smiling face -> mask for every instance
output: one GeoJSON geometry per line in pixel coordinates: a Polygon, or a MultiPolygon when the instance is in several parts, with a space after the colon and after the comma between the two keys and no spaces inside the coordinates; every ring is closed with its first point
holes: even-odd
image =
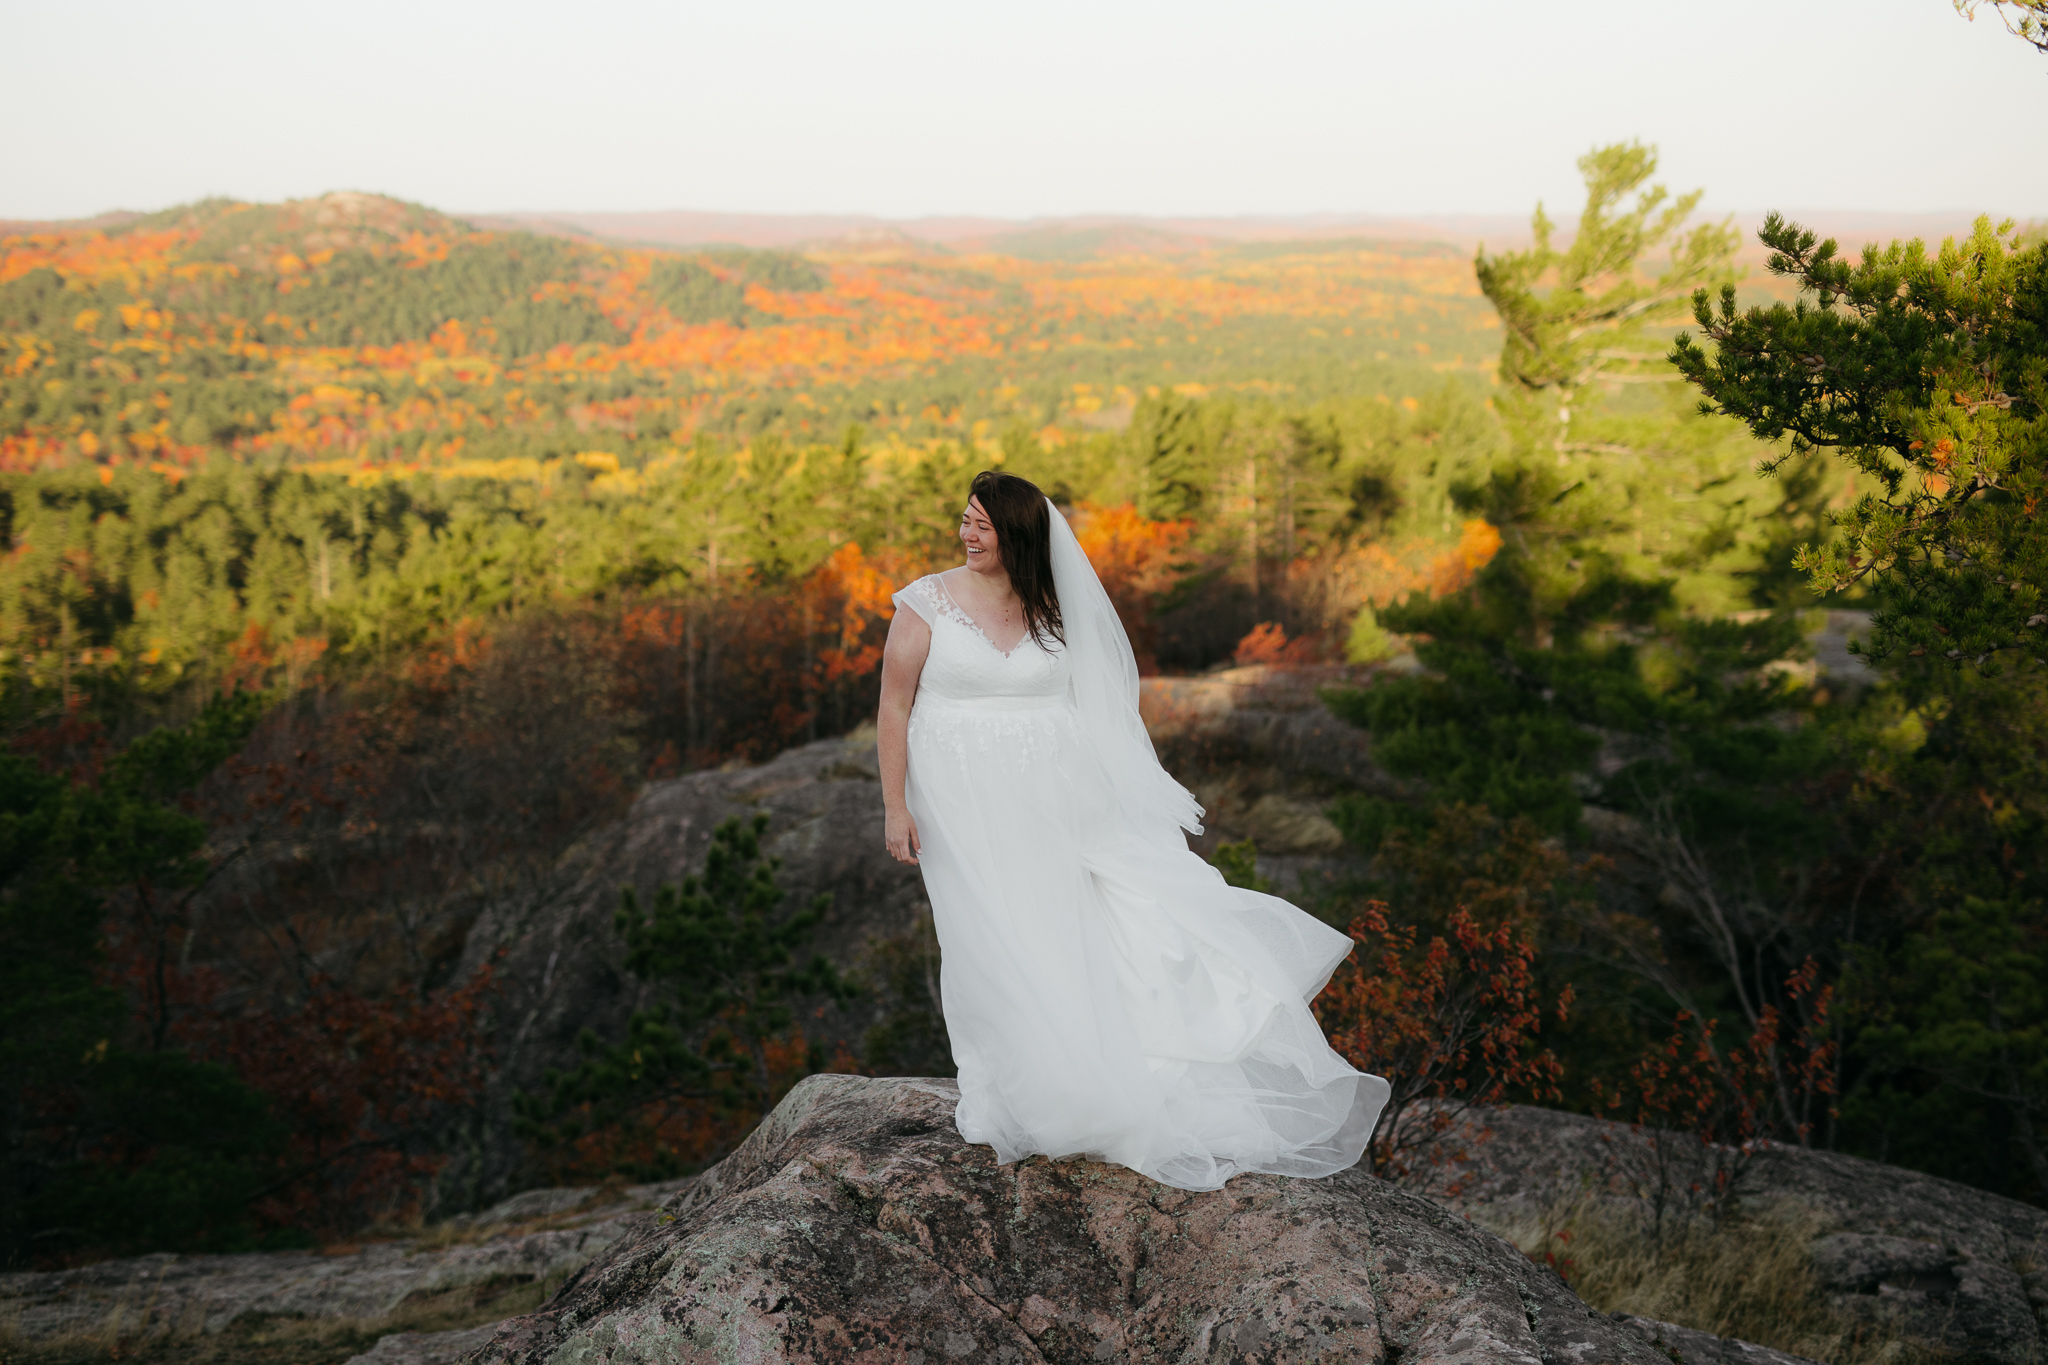
{"type": "Polygon", "coordinates": [[[996,532],[978,498],[971,497],[961,516],[959,535],[967,555],[967,565],[971,571],[978,573],[1000,574],[1004,572],[996,532]]]}

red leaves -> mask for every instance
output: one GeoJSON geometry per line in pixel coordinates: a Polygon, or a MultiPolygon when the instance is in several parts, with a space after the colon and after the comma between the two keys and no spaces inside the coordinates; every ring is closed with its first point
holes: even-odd
{"type": "Polygon", "coordinates": [[[483,1032],[485,1003],[495,984],[488,967],[459,988],[422,998],[400,990],[379,998],[353,992],[326,978],[316,978],[304,1002],[292,1013],[224,1011],[219,981],[194,980],[202,1001],[181,1022],[176,1035],[199,1055],[223,1062],[272,1102],[273,1112],[291,1131],[286,1158],[256,1211],[267,1225],[296,1227],[330,1236],[352,1231],[375,1219],[401,1218],[414,1211],[421,1185],[446,1162],[426,1142],[451,1111],[470,1106],[481,1096],[490,1058],[483,1032]]]}
{"type": "Polygon", "coordinates": [[[1819,968],[1811,956],[1785,980],[1787,996],[1794,1004],[1805,1000],[1805,1022],[1790,1039],[1784,1037],[1784,1023],[1776,1006],[1764,1005],[1747,1041],[1724,1047],[1717,1043],[1718,1020],[1698,1020],[1688,1011],[1679,1011],[1667,1041],[1649,1046],[1630,1070],[1628,1087],[1608,1089],[1597,1079],[1593,1089],[1608,1109],[1622,1108],[1633,1091],[1635,1124],[1693,1132],[1703,1143],[1745,1145],[1771,1137],[1804,1142],[1811,1130],[1811,1111],[1818,1097],[1834,1094],[1833,1066],[1838,1044],[1822,1038],[1832,1003],[1834,986],[1817,986],[1819,968]]]}
{"type": "Polygon", "coordinates": [[[1545,1013],[1552,1009],[1563,1022],[1574,997],[1569,987],[1548,1007],[1540,1000],[1532,967],[1537,950],[1507,919],[1487,928],[1459,905],[1448,915],[1449,938],[1434,936],[1421,947],[1416,926],[1389,926],[1385,903],[1373,901],[1349,928],[1360,949],[1336,974],[1314,1005],[1334,1049],[1356,1066],[1388,1077],[1394,1091],[1369,1150],[1375,1172],[1393,1178],[1424,1179],[1466,1159],[1460,1140],[1484,1141],[1486,1134],[1463,1121],[1472,1108],[1502,1104],[1512,1096],[1557,1100],[1563,1067],[1551,1051],[1534,1046],[1545,1013]]]}
{"type": "Polygon", "coordinates": [[[1236,646],[1232,661],[1239,666],[1308,664],[1321,661],[1323,641],[1311,635],[1289,640],[1283,627],[1278,622],[1263,622],[1255,626],[1236,646]]]}
{"type": "Polygon", "coordinates": [[[1839,1044],[1824,1038],[1834,987],[1818,985],[1818,964],[1810,957],[1785,980],[1787,998],[1806,1018],[1789,1040],[1777,1007],[1764,1006],[1747,1040],[1725,1048],[1717,1042],[1718,1021],[1679,1011],[1668,1040],[1647,1046],[1622,1085],[1610,1088],[1597,1078],[1592,1086],[1597,1102],[1610,1110],[1631,1109],[1636,1146],[1615,1148],[1615,1159],[1640,1196],[1651,1200],[1659,1221],[1673,1208],[1718,1209],[1738,1194],[1751,1159],[1773,1140],[1807,1143],[1816,1109],[1835,1093],[1834,1067],[1839,1044]]]}

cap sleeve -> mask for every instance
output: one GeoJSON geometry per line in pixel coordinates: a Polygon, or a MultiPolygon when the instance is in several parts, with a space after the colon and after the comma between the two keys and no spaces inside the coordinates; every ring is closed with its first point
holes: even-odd
{"type": "Polygon", "coordinates": [[[932,576],[927,575],[893,594],[891,599],[899,609],[909,609],[922,619],[929,628],[936,623],[937,607],[932,576]]]}

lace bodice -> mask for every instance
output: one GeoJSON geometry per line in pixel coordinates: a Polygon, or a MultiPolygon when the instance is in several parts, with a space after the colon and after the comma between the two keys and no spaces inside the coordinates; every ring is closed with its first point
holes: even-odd
{"type": "Polygon", "coordinates": [[[989,709],[1033,709],[1066,704],[1070,669],[1064,649],[1055,641],[1044,646],[1027,634],[1005,655],[951,595],[940,574],[924,576],[893,596],[898,607],[912,610],[932,628],[931,647],[920,678],[916,706],[930,701],[966,703],[989,709]]]}

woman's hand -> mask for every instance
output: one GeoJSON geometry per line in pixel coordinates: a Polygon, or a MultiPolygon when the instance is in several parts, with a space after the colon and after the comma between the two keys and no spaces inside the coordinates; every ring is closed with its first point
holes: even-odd
{"type": "Polygon", "coordinates": [[[906,808],[891,808],[885,814],[885,844],[890,855],[900,862],[914,865],[918,863],[920,843],[915,821],[906,808]]]}

